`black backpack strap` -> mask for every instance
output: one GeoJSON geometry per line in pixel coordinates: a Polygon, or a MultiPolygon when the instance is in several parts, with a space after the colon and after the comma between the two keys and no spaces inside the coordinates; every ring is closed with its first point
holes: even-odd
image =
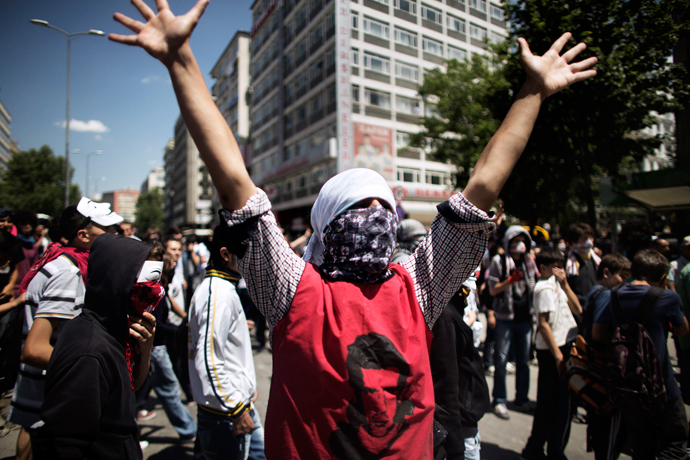
{"type": "Polygon", "coordinates": [[[637,308],[635,315],[635,321],[641,324],[644,324],[650,316],[665,291],[665,289],[658,287],[650,286],[650,288],[644,296],[637,308]]]}
{"type": "Polygon", "coordinates": [[[504,253],[500,255],[500,259],[502,264],[502,271],[500,281],[504,281],[507,277],[507,257],[505,253],[504,253]]]}
{"type": "Polygon", "coordinates": [[[618,294],[618,290],[620,286],[615,286],[611,291],[611,303],[612,311],[614,315],[619,326],[627,323],[628,322],[624,312],[621,306],[620,301],[618,294]]]}

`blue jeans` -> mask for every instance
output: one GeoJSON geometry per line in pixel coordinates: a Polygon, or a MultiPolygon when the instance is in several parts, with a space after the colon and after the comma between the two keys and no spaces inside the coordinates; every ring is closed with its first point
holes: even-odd
{"type": "Polygon", "coordinates": [[[495,404],[501,403],[505,404],[507,400],[506,379],[506,365],[511,342],[514,346],[516,358],[516,393],[515,402],[522,403],[528,401],[529,379],[529,369],[528,365],[532,332],[532,319],[523,321],[510,321],[497,319],[495,330],[495,362],[494,383],[492,395],[495,404]]]}
{"type": "Polygon", "coordinates": [[[194,419],[187,409],[181,402],[181,394],[178,381],[176,377],[168,354],[165,346],[155,346],[152,351],[151,356],[151,361],[153,365],[153,370],[150,376],[150,383],[162,405],[166,415],[177,432],[182,437],[188,437],[192,436],[196,433],[197,429],[194,419]]]}
{"type": "Polygon", "coordinates": [[[257,412],[251,408],[249,413],[255,426],[254,433],[238,436],[233,435],[233,423],[229,417],[210,413],[200,408],[198,414],[198,436],[204,459],[211,460],[221,459],[226,460],[246,460],[250,457],[255,460],[265,460],[264,449],[264,430],[257,412]]]}
{"type": "Polygon", "coordinates": [[[464,460],[480,460],[480,441],[481,443],[479,432],[477,432],[476,436],[472,437],[465,438],[465,449],[464,460]]]}

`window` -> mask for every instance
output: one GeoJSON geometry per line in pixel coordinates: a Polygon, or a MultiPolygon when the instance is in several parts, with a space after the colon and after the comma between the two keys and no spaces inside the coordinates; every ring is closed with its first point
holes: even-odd
{"type": "Polygon", "coordinates": [[[470,24],[470,35],[472,39],[483,41],[487,36],[487,30],[484,28],[477,26],[473,24],[470,24]]]}
{"type": "Polygon", "coordinates": [[[297,46],[296,60],[299,60],[305,57],[306,57],[306,53],[307,47],[306,40],[302,40],[297,46]]]}
{"type": "Polygon", "coordinates": [[[448,29],[461,33],[466,33],[465,21],[450,15],[447,15],[446,19],[446,24],[448,29]]]}
{"type": "Polygon", "coordinates": [[[417,36],[415,33],[402,29],[396,27],[394,30],[394,38],[396,42],[409,47],[417,48],[417,36]]]}
{"type": "Polygon", "coordinates": [[[495,32],[491,31],[491,42],[494,43],[500,43],[504,41],[505,39],[505,37],[495,32]]]}
{"type": "Polygon", "coordinates": [[[353,85],[352,88],[352,98],[354,102],[359,102],[360,100],[359,94],[360,90],[360,87],[356,85],[353,85]]]}
{"type": "Polygon", "coordinates": [[[469,0],[469,6],[484,13],[486,13],[487,9],[486,8],[486,1],[482,0],[469,0]]]}
{"type": "Polygon", "coordinates": [[[310,78],[314,79],[319,77],[322,76],[323,65],[323,61],[322,60],[318,60],[312,65],[310,78]]]}
{"type": "Polygon", "coordinates": [[[330,67],[335,65],[335,48],[330,48],[326,53],[326,64],[327,68],[331,68],[330,67]]]}
{"type": "Polygon", "coordinates": [[[461,62],[467,59],[467,53],[465,50],[448,45],[448,58],[451,59],[456,59],[461,62]]]}
{"type": "Polygon", "coordinates": [[[433,185],[450,185],[450,179],[449,174],[444,172],[438,171],[426,171],[425,176],[425,183],[433,185]]]}
{"type": "Polygon", "coordinates": [[[407,133],[401,132],[397,132],[396,135],[396,144],[397,148],[403,148],[409,145],[410,141],[410,135],[407,133]]]}
{"type": "Polygon", "coordinates": [[[438,56],[443,57],[443,47],[442,43],[436,41],[428,38],[423,38],[422,43],[423,51],[438,56]]]}
{"type": "Polygon", "coordinates": [[[307,116],[307,107],[305,103],[304,105],[303,105],[297,109],[297,122],[300,122],[305,120],[307,116]]]}
{"type": "Polygon", "coordinates": [[[389,38],[389,27],[387,24],[365,17],[363,21],[364,29],[366,33],[387,39],[389,38]]]}
{"type": "Polygon", "coordinates": [[[395,73],[396,77],[401,78],[412,81],[417,82],[419,81],[419,71],[418,67],[403,63],[397,62],[395,65],[395,73]]]}
{"type": "Polygon", "coordinates": [[[365,52],[363,57],[364,59],[364,67],[369,70],[385,74],[390,74],[390,59],[380,56],[366,52],[365,52]]]}
{"type": "Polygon", "coordinates": [[[352,65],[355,66],[359,66],[359,53],[358,49],[352,48],[351,54],[352,56],[352,65]]]}
{"type": "Polygon", "coordinates": [[[490,14],[492,18],[503,21],[504,19],[504,11],[499,7],[492,4],[490,6],[490,14]]]}
{"type": "Polygon", "coordinates": [[[320,94],[315,95],[312,100],[312,113],[316,113],[321,111],[322,110],[324,105],[323,102],[324,98],[322,93],[318,93],[320,94]]]}
{"type": "Polygon", "coordinates": [[[416,15],[416,2],[411,1],[407,0],[394,0],[394,4],[395,8],[397,8],[410,14],[416,15]]]}
{"type": "Polygon", "coordinates": [[[298,25],[300,25],[305,22],[306,22],[307,17],[307,13],[306,8],[302,8],[297,14],[297,21],[298,25]]]}
{"type": "Polygon", "coordinates": [[[284,89],[284,91],[285,99],[288,100],[292,98],[293,93],[292,84],[287,84],[284,89]]]}
{"type": "Polygon", "coordinates": [[[358,29],[358,17],[356,14],[352,14],[352,28],[354,29],[358,29]]]}
{"type": "Polygon", "coordinates": [[[438,24],[442,24],[442,15],[441,11],[434,9],[422,4],[421,10],[421,14],[423,18],[438,24]]]}
{"type": "Polygon", "coordinates": [[[375,1],[382,4],[387,5],[388,5],[388,0],[373,0],[375,1]]]}
{"type": "Polygon", "coordinates": [[[428,102],[426,102],[425,105],[425,116],[428,117],[435,117],[437,114],[436,105],[428,102]]]}
{"type": "Polygon", "coordinates": [[[293,57],[291,52],[287,54],[286,54],[284,58],[285,67],[289,69],[292,69],[293,61],[293,57]]]}
{"type": "MultiPolygon", "coordinates": [[[[326,27],[327,31],[333,29],[335,26],[335,15],[334,11],[332,11],[327,15],[326,20],[326,27]]],[[[354,14],[353,17],[355,17],[354,14]]]]}
{"type": "Polygon", "coordinates": [[[406,98],[401,96],[396,96],[396,111],[400,113],[404,113],[408,114],[419,115],[420,113],[419,101],[410,98],[406,98]]]}
{"type": "Polygon", "coordinates": [[[390,94],[368,89],[365,89],[365,101],[367,105],[375,106],[380,107],[386,109],[390,109],[391,104],[390,101],[390,94]]]}
{"type": "Polygon", "coordinates": [[[420,170],[409,168],[398,168],[397,175],[398,181],[413,183],[417,183],[420,182],[420,178],[421,174],[420,170]]]}
{"type": "Polygon", "coordinates": [[[295,91],[297,92],[306,87],[307,78],[306,77],[305,73],[301,73],[297,79],[295,87],[295,91]]]}
{"type": "Polygon", "coordinates": [[[315,27],[311,33],[311,46],[315,46],[318,44],[320,44],[323,37],[321,24],[320,24],[315,27]]]}

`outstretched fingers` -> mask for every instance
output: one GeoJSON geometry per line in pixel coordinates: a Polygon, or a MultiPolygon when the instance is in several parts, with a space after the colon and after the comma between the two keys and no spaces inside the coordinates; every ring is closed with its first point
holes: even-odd
{"type": "Polygon", "coordinates": [[[553,51],[560,55],[561,50],[562,50],[565,45],[570,39],[573,35],[569,32],[566,32],[553,43],[549,50],[549,51],[553,51]]]}
{"type": "Polygon", "coordinates": [[[115,20],[131,30],[136,33],[138,33],[144,28],[145,24],[140,21],[135,20],[124,15],[116,12],[113,16],[114,20],[115,20]]]}
{"type": "Polygon", "coordinates": [[[570,62],[578,55],[587,48],[586,44],[581,42],[566,52],[561,56],[565,61],[569,63],[570,62]]]}
{"type": "Polygon", "coordinates": [[[142,0],[131,0],[132,5],[137,9],[145,20],[148,21],[154,17],[155,17],[155,14],[151,8],[142,0]]]}
{"type": "Polygon", "coordinates": [[[593,77],[596,76],[597,72],[595,69],[591,69],[579,72],[573,74],[573,78],[571,84],[579,82],[593,77]]]}
{"type": "Polygon", "coordinates": [[[116,34],[112,33],[108,35],[108,39],[115,42],[131,46],[137,46],[138,44],[137,39],[137,35],[128,35],[116,34]]]}
{"type": "Polygon", "coordinates": [[[532,56],[532,53],[528,44],[525,38],[521,37],[518,38],[518,42],[520,49],[522,59],[526,59],[532,56]]]}
{"type": "Polygon", "coordinates": [[[577,62],[570,65],[570,67],[573,73],[581,72],[595,65],[598,61],[597,57],[593,56],[582,61],[577,62]]]}
{"type": "MultiPolygon", "coordinates": [[[[209,0],[198,0],[196,4],[189,10],[187,14],[190,18],[194,19],[195,22],[198,21],[201,16],[205,10],[209,3],[209,0]]],[[[158,0],[164,2],[167,0],[158,0]]]]}

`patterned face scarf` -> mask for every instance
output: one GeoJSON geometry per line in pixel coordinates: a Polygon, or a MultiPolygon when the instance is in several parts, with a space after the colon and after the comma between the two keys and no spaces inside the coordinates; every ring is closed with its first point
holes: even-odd
{"type": "Polygon", "coordinates": [[[397,228],[396,216],[380,205],[368,208],[350,209],[337,216],[327,227],[324,233],[324,261],[320,268],[333,279],[360,283],[371,284],[382,282],[391,274],[388,268],[391,256],[395,247],[395,236],[397,228]]]}

